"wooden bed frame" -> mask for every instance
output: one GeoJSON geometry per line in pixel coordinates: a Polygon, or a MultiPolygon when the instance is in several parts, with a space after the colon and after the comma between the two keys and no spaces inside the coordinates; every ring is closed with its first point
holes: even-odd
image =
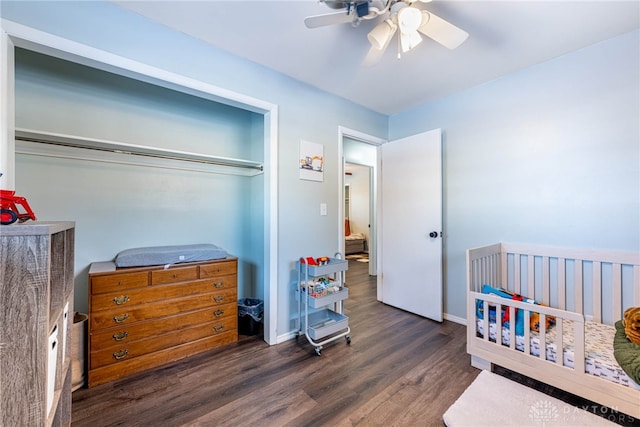
{"type": "MultiPolygon", "coordinates": [[[[640,390],[627,387],[585,372],[584,342],[585,320],[612,325],[621,318],[625,308],[640,305],[640,253],[561,248],[553,247],[499,243],[493,245],[467,250],[467,352],[471,355],[472,365],[480,369],[491,370],[491,365],[495,364],[631,416],[640,419],[640,390]],[[529,346],[530,330],[526,327],[524,336],[525,348],[522,352],[515,348],[515,339],[510,339],[510,346],[502,345],[502,327],[496,327],[496,340],[489,340],[489,316],[484,316],[484,336],[476,336],[476,301],[483,301],[484,312],[488,314],[489,304],[496,306],[496,314],[505,308],[509,311],[511,319],[515,319],[515,309],[524,309],[524,324],[529,325],[531,304],[509,300],[493,295],[480,293],[484,283],[532,298],[550,307],[535,305],[535,311],[541,315],[540,341],[545,339],[544,317],[556,316],[557,336],[561,337],[564,322],[569,319],[574,322],[574,344],[575,364],[574,369],[564,365],[561,351],[556,362],[546,360],[545,351],[540,350],[540,356],[533,355],[529,346]]],[[[515,322],[509,322],[510,337],[515,337],[515,322]]],[[[557,348],[562,348],[560,339],[557,348]]]]}

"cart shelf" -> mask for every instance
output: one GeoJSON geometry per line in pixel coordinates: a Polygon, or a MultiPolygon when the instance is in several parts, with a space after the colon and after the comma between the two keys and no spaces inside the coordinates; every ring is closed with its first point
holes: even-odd
{"type": "Polygon", "coordinates": [[[303,266],[307,266],[308,272],[308,276],[311,278],[326,276],[336,273],[342,272],[348,270],[348,261],[343,259],[335,258],[330,258],[327,264],[318,266],[302,264],[303,266]]]}
{"type": "Polygon", "coordinates": [[[307,330],[310,337],[315,340],[321,339],[328,336],[348,328],[348,317],[329,309],[325,309],[308,315],[309,326],[307,330]]]}
{"type": "MultiPolygon", "coordinates": [[[[308,303],[310,308],[320,308],[344,300],[348,298],[348,289],[343,287],[340,291],[318,297],[310,296],[308,299],[308,303]]],[[[305,296],[306,292],[303,291],[303,297],[305,296]]]]}

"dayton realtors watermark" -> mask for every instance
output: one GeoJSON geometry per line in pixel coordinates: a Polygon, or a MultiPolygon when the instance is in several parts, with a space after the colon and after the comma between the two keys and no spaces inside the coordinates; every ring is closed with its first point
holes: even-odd
{"type": "Polygon", "coordinates": [[[620,412],[615,408],[611,408],[599,405],[592,405],[574,406],[566,404],[559,407],[555,402],[546,400],[540,400],[533,404],[529,409],[529,416],[533,421],[542,426],[560,426],[569,423],[576,426],[579,418],[584,417],[584,411],[606,419],[612,422],[623,425],[630,424],[635,424],[638,420],[626,414],[620,412]]]}

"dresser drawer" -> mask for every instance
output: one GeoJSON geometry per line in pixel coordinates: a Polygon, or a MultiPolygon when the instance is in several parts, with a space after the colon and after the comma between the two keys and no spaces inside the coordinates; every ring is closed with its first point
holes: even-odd
{"type": "Polygon", "coordinates": [[[202,265],[198,268],[200,268],[200,278],[214,277],[223,275],[236,274],[237,270],[237,261],[233,260],[234,261],[228,261],[220,262],[213,264],[202,265]]]}
{"type": "Polygon", "coordinates": [[[165,270],[155,270],[151,272],[151,284],[154,285],[194,280],[198,278],[198,266],[191,266],[189,267],[182,267],[172,268],[165,270]]]}
{"type": "Polygon", "coordinates": [[[92,353],[90,358],[91,362],[90,368],[93,369],[134,358],[140,356],[193,341],[218,335],[237,329],[237,319],[228,317],[225,318],[186,328],[172,331],[167,333],[127,343],[104,350],[92,353]]]}
{"type": "Polygon", "coordinates": [[[92,333],[90,337],[90,351],[95,352],[131,343],[142,339],[159,335],[176,330],[216,320],[224,319],[229,317],[236,318],[237,314],[237,303],[228,304],[204,309],[191,312],[185,314],[181,314],[119,326],[92,333]]]}
{"type": "Polygon", "coordinates": [[[133,273],[124,273],[99,276],[93,276],[90,281],[92,294],[107,293],[125,290],[128,289],[144,287],[148,285],[149,272],[137,272],[133,273]]]}
{"type": "Polygon", "coordinates": [[[235,330],[211,337],[198,340],[144,355],[134,358],[122,360],[119,363],[107,365],[103,367],[94,369],[89,369],[88,376],[88,383],[90,387],[125,377],[166,363],[171,362],[227,344],[232,343],[237,341],[237,331],[235,330]]]}
{"type": "Polygon", "coordinates": [[[92,312],[120,308],[126,308],[140,304],[147,303],[188,296],[208,293],[228,289],[234,289],[237,285],[237,281],[236,276],[226,276],[221,278],[198,280],[184,283],[146,287],[141,289],[134,289],[123,292],[104,294],[99,294],[91,296],[91,306],[92,312]]]}
{"type": "Polygon", "coordinates": [[[157,302],[94,312],[93,309],[90,315],[90,329],[93,332],[99,329],[117,326],[164,316],[168,316],[209,307],[214,307],[234,302],[237,304],[236,289],[225,289],[227,290],[217,291],[212,293],[160,301],[157,302]]]}

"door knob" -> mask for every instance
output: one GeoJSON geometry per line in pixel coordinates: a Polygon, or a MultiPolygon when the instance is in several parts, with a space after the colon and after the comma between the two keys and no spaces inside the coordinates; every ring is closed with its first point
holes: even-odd
{"type": "Polygon", "coordinates": [[[434,231],[433,231],[429,233],[429,237],[433,238],[437,238],[438,236],[438,232],[434,231]]]}

